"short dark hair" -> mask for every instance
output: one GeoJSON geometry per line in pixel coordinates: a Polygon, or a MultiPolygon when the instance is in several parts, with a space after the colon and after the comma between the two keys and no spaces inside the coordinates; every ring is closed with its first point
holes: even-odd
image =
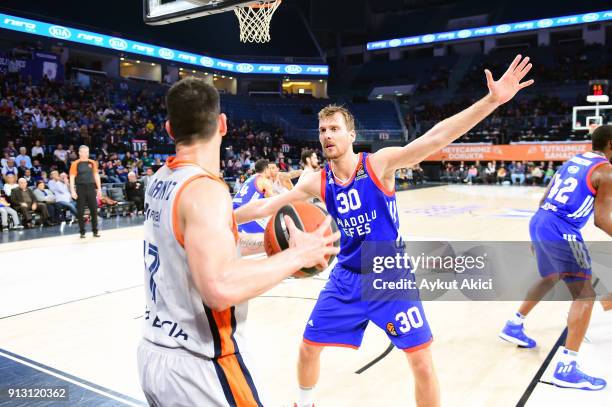
{"type": "Polygon", "coordinates": [[[43,186],[45,184],[43,180],[39,180],[36,184],[37,188],[42,182],[43,186]]]}
{"type": "Polygon", "coordinates": [[[307,163],[307,158],[311,158],[315,151],[308,149],[304,151],[303,151],[301,156],[301,160],[302,164],[306,165],[307,163]]]}
{"type": "Polygon", "coordinates": [[[270,162],[266,159],[261,159],[255,162],[255,172],[259,174],[266,170],[270,162]]]}
{"type": "Polygon", "coordinates": [[[196,141],[210,139],[217,129],[218,117],[220,113],[220,98],[217,90],[202,79],[193,77],[189,77],[175,83],[168,92],[166,98],[166,105],[168,113],[168,118],[173,135],[176,144],[191,144],[196,141]]]}
{"type": "Polygon", "coordinates": [[[603,151],[606,147],[609,142],[612,141],[612,125],[602,125],[597,127],[592,134],[592,149],[598,151],[603,151]]]}

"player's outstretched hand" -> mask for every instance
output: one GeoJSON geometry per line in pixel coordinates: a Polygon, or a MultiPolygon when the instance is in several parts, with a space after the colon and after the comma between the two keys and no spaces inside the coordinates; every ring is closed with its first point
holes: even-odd
{"type": "Polygon", "coordinates": [[[304,232],[297,228],[291,218],[285,215],[284,218],[289,235],[289,247],[298,249],[303,268],[318,267],[323,269],[328,267],[328,263],[327,258],[332,255],[338,255],[340,248],[332,245],[340,238],[340,232],[338,231],[325,237],[325,232],[329,229],[332,219],[329,215],[316,231],[309,233],[304,232]]]}
{"type": "Polygon", "coordinates": [[[485,73],[490,96],[500,105],[505,103],[512,99],[520,90],[529,86],[535,83],[533,79],[523,82],[521,82],[526,75],[528,74],[532,67],[529,56],[524,58],[519,53],[515,58],[507,70],[499,80],[495,81],[490,70],[485,69],[485,73]]]}

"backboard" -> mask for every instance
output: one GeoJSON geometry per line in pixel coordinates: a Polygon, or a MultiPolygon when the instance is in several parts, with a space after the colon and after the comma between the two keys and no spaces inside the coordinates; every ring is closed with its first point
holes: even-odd
{"type": "Polygon", "coordinates": [[[253,3],[253,0],[151,0],[143,0],[143,15],[145,23],[153,25],[162,25],[206,16],[231,11],[237,7],[253,3]]]}
{"type": "Polygon", "coordinates": [[[593,124],[599,125],[604,124],[608,124],[612,119],[612,105],[592,105],[588,106],[574,106],[572,113],[572,129],[576,131],[589,131],[593,124]]]}

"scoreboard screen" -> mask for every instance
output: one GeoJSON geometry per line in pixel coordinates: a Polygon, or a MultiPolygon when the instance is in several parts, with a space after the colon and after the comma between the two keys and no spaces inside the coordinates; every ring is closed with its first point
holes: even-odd
{"type": "Polygon", "coordinates": [[[587,94],[594,96],[599,96],[608,95],[608,88],[609,84],[608,80],[593,80],[589,81],[589,93],[587,94]]]}

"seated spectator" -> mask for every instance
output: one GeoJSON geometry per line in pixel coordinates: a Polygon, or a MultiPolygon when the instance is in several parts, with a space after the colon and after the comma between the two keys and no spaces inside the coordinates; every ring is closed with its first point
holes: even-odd
{"type": "Polygon", "coordinates": [[[142,165],[145,168],[153,167],[152,166],[154,162],[154,160],[153,159],[146,150],[142,154],[142,159],[141,157],[142,165]]]}
{"type": "Polygon", "coordinates": [[[34,195],[39,203],[44,203],[47,207],[48,212],[51,222],[59,223],[59,216],[61,212],[61,206],[56,204],[56,198],[52,191],[46,189],[46,185],[43,181],[39,181],[36,183],[36,187],[33,191],[34,195]]]}
{"type": "Polygon", "coordinates": [[[3,187],[3,191],[5,195],[8,199],[11,199],[11,191],[19,187],[16,181],[16,176],[12,174],[10,174],[6,177],[6,181],[3,187]]]}
{"type": "Polygon", "coordinates": [[[17,155],[17,151],[14,146],[14,142],[11,140],[10,139],[7,143],[7,147],[3,149],[3,152],[7,153],[10,157],[14,157],[17,155]]]}
{"type": "Polygon", "coordinates": [[[518,161],[512,170],[511,174],[511,178],[512,184],[516,185],[517,184],[523,185],[525,182],[525,167],[523,163],[518,161]]]}
{"type": "Polygon", "coordinates": [[[26,161],[25,160],[21,160],[19,166],[17,167],[18,177],[19,178],[23,178],[29,169],[26,165],[26,161]]]}
{"type": "Polygon", "coordinates": [[[21,178],[25,179],[27,183],[28,187],[34,187],[36,182],[34,178],[31,174],[31,170],[30,169],[26,169],[22,177],[21,178]]]}
{"type": "Polygon", "coordinates": [[[424,172],[422,168],[421,168],[419,164],[417,164],[412,168],[413,174],[413,181],[415,185],[424,183],[424,172]]]}
{"type": "Polygon", "coordinates": [[[446,163],[444,168],[443,171],[441,178],[440,178],[442,182],[448,182],[448,183],[452,182],[454,175],[454,168],[452,164],[450,163],[446,163]]]}
{"type": "Polygon", "coordinates": [[[43,159],[45,154],[44,149],[44,148],[41,144],[41,140],[37,140],[36,139],[35,144],[32,148],[32,159],[36,159],[41,160],[43,159]]]}
{"type": "Polygon", "coordinates": [[[42,176],[43,169],[38,159],[35,159],[31,168],[31,175],[35,178],[33,179],[37,180],[41,179],[41,174],[42,176]]]}
{"type": "Polygon", "coordinates": [[[546,187],[552,179],[555,173],[554,164],[552,161],[550,161],[545,172],[543,183],[546,187]]]}
{"type": "Polygon", "coordinates": [[[113,161],[108,161],[105,166],[105,170],[104,171],[106,178],[106,182],[109,183],[121,183],[121,181],[117,175],[117,171],[114,166],[113,161]]]}
{"type": "Polygon", "coordinates": [[[116,175],[119,180],[120,183],[126,183],[128,179],[128,175],[129,171],[125,166],[123,166],[120,160],[116,160],[115,163],[116,175]]]}
{"type": "Polygon", "coordinates": [[[31,190],[27,186],[25,179],[20,178],[18,182],[19,187],[13,190],[11,194],[11,201],[15,210],[19,212],[24,220],[25,228],[32,228],[32,218],[30,211],[35,212],[40,214],[43,223],[47,226],[52,226],[53,224],[49,222],[49,217],[47,207],[44,203],[39,203],[31,190]]]}
{"type": "Polygon", "coordinates": [[[541,185],[542,181],[544,175],[542,170],[538,165],[534,165],[531,171],[531,176],[534,187],[536,185],[541,185]]]}
{"type": "Polygon", "coordinates": [[[7,164],[6,166],[2,168],[1,173],[2,173],[2,177],[6,180],[6,179],[8,175],[12,175],[16,177],[17,179],[18,174],[18,170],[16,166],[15,167],[15,163],[14,159],[10,158],[7,160],[7,164]]]}
{"type": "Polygon", "coordinates": [[[485,169],[485,182],[488,184],[495,184],[496,182],[496,163],[497,162],[493,161],[488,163],[486,168],[485,169]]]}
{"type": "Polygon", "coordinates": [[[502,184],[502,185],[506,182],[509,184],[511,180],[508,172],[506,168],[502,165],[497,171],[497,183],[502,184]]]}
{"type": "Polygon", "coordinates": [[[61,171],[66,171],[67,167],[68,151],[64,150],[63,146],[62,144],[58,144],[53,154],[54,161],[58,167],[61,171]]]}
{"type": "Polygon", "coordinates": [[[11,206],[4,195],[3,190],[0,194],[0,219],[1,217],[0,231],[9,230],[19,230],[24,228],[20,223],[20,220],[18,214],[11,206]],[[9,229],[8,223],[8,219],[9,215],[11,217],[13,224],[9,229]]]}
{"type": "Polygon", "coordinates": [[[126,184],[126,190],[127,200],[132,202],[135,204],[137,212],[143,211],[144,207],[144,187],[142,183],[138,181],[135,172],[128,172],[128,181],[126,184]]]}
{"type": "Polygon", "coordinates": [[[8,163],[8,162],[10,159],[14,160],[14,157],[11,157],[8,151],[4,151],[6,152],[3,152],[3,157],[4,158],[0,159],[0,169],[7,167],[8,163]]]}
{"type": "MultiPolygon", "coordinates": [[[[70,211],[75,219],[77,215],[76,204],[72,199],[71,194],[69,190],[69,186],[66,182],[62,180],[58,172],[59,171],[51,171],[51,179],[48,183],[49,189],[55,195],[56,203],[59,206],[70,211]]],[[[63,173],[62,175],[64,176],[67,174],[63,173]]],[[[66,178],[67,181],[67,175],[66,178]]]]}
{"type": "Polygon", "coordinates": [[[475,165],[471,165],[469,169],[468,170],[467,176],[465,180],[467,183],[471,185],[478,177],[478,170],[475,165]]]}
{"type": "Polygon", "coordinates": [[[152,168],[151,167],[147,167],[145,173],[142,180],[143,182],[143,187],[145,191],[149,185],[153,177],[154,173],[152,168]]]}
{"type": "Polygon", "coordinates": [[[20,153],[19,155],[15,157],[15,160],[21,167],[22,161],[27,169],[32,167],[32,163],[31,158],[27,155],[27,151],[25,147],[20,147],[19,151],[20,153]]]}

